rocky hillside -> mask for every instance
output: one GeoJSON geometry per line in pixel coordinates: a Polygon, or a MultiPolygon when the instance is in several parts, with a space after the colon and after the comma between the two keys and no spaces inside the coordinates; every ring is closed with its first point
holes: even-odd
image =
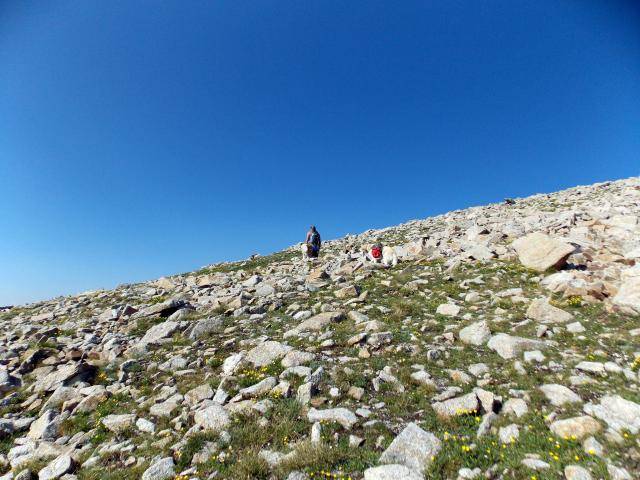
{"type": "Polygon", "coordinates": [[[11,479],[329,479],[616,479],[640,479],[640,179],[627,179],[468,209],[325,243],[319,261],[303,261],[297,246],[270,256],[209,266],[200,271],[8,309],[0,314],[0,480],[11,479]],[[395,247],[401,262],[390,269],[366,260],[361,248],[378,239],[395,247]]]}

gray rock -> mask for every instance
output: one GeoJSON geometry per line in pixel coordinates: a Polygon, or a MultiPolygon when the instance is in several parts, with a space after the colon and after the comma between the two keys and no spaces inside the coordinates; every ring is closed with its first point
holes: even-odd
{"type": "Polygon", "coordinates": [[[180,321],[185,320],[189,317],[187,316],[194,310],[191,308],[180,308],[173,313],[168,316],[167,320],[179,322],[180,321]]]}
{"type": "Polygon", "coordinates": [[[20,387],[21,382],[18,378],[11,375],[5,370],[0,370],[0,393],[5,393],[9,391],[20,387]]]}
{"type": "Polygon", "coordinates": [[[27,436],[31,439],[38,440],[53,441],[58,437],[60,428],[60,422],[56,413],[52,410],[46,410],[39,418],[32,423],[27,436]]]}
{"type": "Polygon", "coordinates": [[[262,277],[258,275],[253,275],[246,280],[242,282],[242,286],[247,287],[249,288],[254,287],[259,284],[262,280],[262,277]]]}
{"type": "Polygon", "coordinates": [[[150,328],[145,334],[138,344],[138,347],[155,344],[162,340],[171,336],[178,330],[179,326],[179,322],[170,321],[166,321],[150,328]]]}
{"type": "Polygon", "coordinates": [[[255,294],[256,292],[256,296],[260,297],[264,297],[269,296],[275,294],[276,290],[272,285],[265,283],[261,283],[256,289],[255,294]]]}
{"type": "Polygon", "coordinates": [[[260,367],[269,365],[275,361],[280,359],[293,349],[291,346],[275,341],[266,341],[249,351],[246,356],[246,360],[251,363],[256,367],[260,367]]]}
{"type": "Polygon", "coordinates": [[[141,480],[165,480],[172,479],[175,475],[174,469],[175,465],[172,457],[165,457],[153,463],[142,475],[141,480]]]}
{"type": "Polygon", "coordinates": [[[137,427],[139,431],[146,433],[154,433],[156,429],[156,425],[152,422],[146,419],[140,418],[136,420],[136,427],[137,427]]]}
{"type": "Polygon", "coordinates": [[[416,383],[422,385],[428,386],[435,389],[437,386],[436,382],[431,377],[429,373],[423,370],[418,371],[414,372],[409,377],[416,383]]]}
{"type": "Polygon", "coordinates": [[[479,378],[486,374],[490,372],[489,368],[486,364],[482,363],[475,363],[477,364],[472,364],[468,366],[468,371],[473,375],[478,378],[479,378]]]}
{"type": "Polygon", "coordinates": [[[437,307],[436,312],[436,313],[441,315],[454,317],[458,315],[461,309],[460,307],[454,304],[446,303],[447,304],[442,304],[437,307]]]}
{"type": "Polygon", "coordinates": [[[348,318],[352,320],[357,324],[361,324],[370,321],[370,318],[366,315],[360,312],[353,310],[355,311],[350,311],[348,314],[348,318]]]}
{"type": "Polygon", "coordinates": [[[404,465],[409,468],[422,474],[431,462],[433,457],[437,455],[441,448],[441,442],[436,436],[429,432],[425,431],[413,423],[409,423],[403,430],[392,442],[380,457],[379,462],[387,464],[399,464],[404,465]]]}
{"type": "Polygon", "coordinates": [[[521,461],[521,464],[533,470],[545,470],[550,468],[550,464],[546,462],[536,458],[526,458],[521,461]]]}
{"type": "Polygon", "coordinates": [[[357,421],[357,418],[355,414],[346,408],[339,407],[339,408],[320,410],[313,408],[310,409],[307,415],[308,421],[313,423],[325,421],[330,422],[336,422],[343,426],[346,430],[350,430],[357,421]]]}
{"type": "Polygon", "coordinates": [[[568,403],[578,403],[582,401],[580,397],[574,392],[565,386],[557,384],[547,384],[541,386],[540,389],[552,405],[557,406],[561,406],[568,403]]]}
{"type": "Polygon", "coordinates": [[[141,312],[142,316],[149,316],[158,315],[164,318],[168,317],[177,311],[184,308],[193,308],[186,301],[178,299],[172,299],[146,308],[141,312]]]}
{"type": "Polygon", "coordinates": [[[7,419],[0,419],[0,439],[12,435],[15,431],[15,426],[13,420],[7,419]]]}
{"type": "Polygon", "coordinates": [[[517,357],[523,350],[538,349],[545,348],[546,346],[545,342],[537,340],[514,336],[502,333],[499,333],[491,337],[487,344],[489,348],[497,352],[503,359],[511,359],[517,357]]]}
{"type": "Polygon", "coordinates": [[[583,443],[583,450],[587,453],[591,455],[595,455],[601,457],[604,455],[604,447],[593,437],[588,437],[583,443]]]}
{"type": "Polygon", "coordinates": [[[345,316],[342,312],[337,312],[324,312],[314,316],[302,322],[292,330],[285,332],[284,337],[285,338],[297,335],[304,332],[319,331],[334,322],[342,320],[345,316]]]}
{"type": "Polygon", "coordinates": [[[623,430],[627,430],[634,435],[640,432],[640,404],[625,399],[618,395],[608,395],[601,398],[599,404],[590,403],[583,405],[584,412],[602,420],[612,429],[619,432],[623,430]]]}
{"type": "Polygon", "coordinates": [[[185,368],[188,364],[188,360],[181,356],[174,356],[169,359],[161,364],[160,364],[158,368],[163,371],[170,372],[177,370],[181,370],[185,368]]]}
{"type": "Polygon", "coordinates": [[[78,400],[82,398],[82,396],[77,389],[70,387],[60,386],[55,390],[43,405],[42,408],[43,411],[47,409],[58,409],[66,402],[74,400],[78,400]]]}
{"type": "Polygon", "coordinates": [[[524,354],[524,361],[528,363],[540,363],[544,362],[545,358],[546,358],[542,352],[538,350],[534,350],[532,351],[525,351],[524,354]]]}
{"type": "Polygon", "coordinates": [[[194,420],[195,424],[206,430],[217,432],[221,431],[229,425],[231,421],[229,415],[221,405],[214,404],[204,409],[198,411],[195,413],[194,420]]]}
{"type": "Polygon", "coordinates": [[[595,362],[583,361],[578,364],[574,367],[578,370],[589,373],[593,373],[603,375],[607,372],[606,371],[604,364],[600,362],[595,362]]]}
{"type": "Polygon", "coordinates": [[[382,465],[384,466],[372,467],[364,471],[364,480],[423,480],[423,475],[403,465],[382,465]]]}
{"type": "Polygon", "coordinates": [[[460,330],[459,335],[460,340],[464,343],[478,346],[483,345],[491,338],[491,332],[486,321],[478,321],[460,330]]]}
{"type": "Polygon", "coordinates": [[[631,475],[625,468],[616,466],[611,464],[607,464],[607,470],[611,479],[612,480],[633,480],[631,475]]]}
{"type": "Polygon", "coordinates": [[[515,398],[511,398],[505,402],[504,407],[503,405],[502,413],[507,414],[512,414],[519,418],[527,414],[528,412],[528,407],[526,403],[523,399],[515,398]]]}
{"type": "Polygon", "coordinates": [[[303,472],[297,471],[293,471],[287,476],[286,480],[310,480],[310,479],[309,475],[303,472]]]}
{"type": "Polygon", "coordinates": [[[36,480],[36,476],[28,468],[13,476],[12,471],[4,475],[0,476],[0,480],[36,480]]]}
{"type": "Polygon", "coordinates": [[[187,392],[184,396],[185,401],[188,405],[193,406],[200,402],[204,400],[213,398],[214,394],[213,390],[209,384],[203,384],[187,392]]]}
{"type": "Polygon", "coordinates": [[[65,454],[58,457],[41,470],[38,472],[38,480],[53,480],[61,478],[64,475],[72,471],[74,467],[74,461],[70,456],[65,454]]]}
{"type": "Polygon", "coordinates": [[[473,412],[477,412],[479,410],[480,404],[476,394],[474,393],[470,393],[465,395],[439,402],[436,402],[432,404],[433,409],[439,416],[447,418],[459,415],[469,414],[473,412]]]}
{"type": "Polygon", "coordinates": [[[68,386],[76,382],[83,381],[92,378],[95,374],[96,368],[83,362],[69,363],[62,366],[41,378],[38,378],[33,387],[35,392],[48,392],[53,391],[62,386],[68,386]]]}
{"type": "Polygon", "coordinates": [[[269,450],[261,450],[259,453],[259,457],[266,461],[270,468],[274,468],[283,460],[284,454],[275,451],[269,450]]]}
{"type": "Polygon", "coordinates": [[[223,321],[221,317],[213,317],[200,320],[197,322],[195,324],[189,333],[189,338],[192,340],[200,339],[212,333],[217,332],[221,330],[223,325],[223,321]]]}
{"type": "Polygon", "coordinates": [[[569,465],[564,468],[564,473],[566,480],[592,480],[592,477],[588,470],[580,466],[576,465],[569,465]]]}
{"type": "Polygon", "coordinates": [[[292,350],[287,353],[281,361],[281,365],[286,368],[300,366],[308,363],[314,360],[316,356],[314,353],[295,350],[292,350]]]}
{"type": "Polygon", "coordinates": [[[309,404],[311,400],[313,394],[315,390],[314,384],[310,382],[305,382],[298,387],[296,397],[297,402],[304,406],[309,404]]]}
{"type": "Polygon", "coordinates": [[[497,414],[493,412],[484,414],[478,428],[476,435],[477,438],[480,438],[485,435],[489,432],[493,423],[499,418],[497,414]]]}
{"type": "Polygon", "coordinates": [[[178,408],[178,405],[182,402],[183,398],[181,395],[177,394],[169,398],[163,402],[157,403],[150,407],[149,412],[152,416],[159,417],[168,417],[172,416],[174,410],[178,408]]]}
{"type": "Polygon", "coordinates": [[[335,298],[344,299],[353,297],[357,297],[359,294],[359,289],[355,286],[351,285],[340,289],[334,292],[335,298]]]}
{"type": "Polygon", "coordinates": [[[506,426],[499,429],[499,438],[502,443],[510,443],[516,441],[519,437],[519,429],[517,424],[511,424],[506,426]]]}
{"type": "Polygon", "coordinates": [[[101,422],[106,428],[112,432],[117,433],[122,433],[128,429],[133,427],[136,417],[134,414],[111,414],[113,415],[108,415],[102,418],[101,422]]]}
{"type": "Polygon", "coordinates": [[[367,340],[367,344],[375,347],[379,347],[384,344],[388,344],[392,342],[393,336],[392,332],[386,331],[388,332],[378,332],[369,334],[367,340]]]}
{"type": "Polygon", "coordinates": [[[484,412],[493,412],[498,413],[502,407],[502,397],[498,396],[491,392],[478,387],[477,387],[472,390],[476,395],[484,412]]]}
{"type": "Polygon", "coordinates": [[[586,331],[585,327],[579,322],[578,321],[566,325],[567,331],[571,333],[582,333],[586,331]]]}
{"type": "Polygon", "coordinates": [[[222,367],[222,376],[228,376],[233,375],[240,367],[246,356],[246,352],[239,352],[239,353],[231,355],[224,360],[222,367]]]}
{"type": "Polygon", "coordinates": [[[265,395],[271,391],[277,384],[277,380],[273,377],[267,377],[259,382],[253,385],[240,390],[238,393],[244,398],[253,398],[265,395]]]}

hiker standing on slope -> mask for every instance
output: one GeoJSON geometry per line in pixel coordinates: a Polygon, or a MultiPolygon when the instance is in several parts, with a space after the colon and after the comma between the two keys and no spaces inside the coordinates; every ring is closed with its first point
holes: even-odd
{"type": "Polygon", "coordinates": [[[317,258],[318,256],[321,244],[321,239],[320,235],[315,226],[311,226],[307,233],[305,242],[306,242],[308,249],[308,256],[311,258],[317,258]]]}

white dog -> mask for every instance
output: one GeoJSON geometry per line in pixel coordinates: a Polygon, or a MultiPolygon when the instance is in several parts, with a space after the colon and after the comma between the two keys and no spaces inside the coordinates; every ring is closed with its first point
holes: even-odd
{"type": "Polygon", "coordinates": [[[396,266],[398,263],[398,257],[394,247],[384,246],[382,249],[382,264],[386,266],[391,266],[389,265],[396,266]]]}

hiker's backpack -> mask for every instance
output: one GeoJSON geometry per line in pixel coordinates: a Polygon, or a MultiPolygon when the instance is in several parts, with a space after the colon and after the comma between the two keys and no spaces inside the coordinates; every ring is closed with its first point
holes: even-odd
{"type": "Polygon", "coordinates": [[[312,233],[310,237],[310,244],[314,246],[319,246],[320,244],[320,236],[318,232],[316,231],[312,232],[312,233]]]}
{"type": "Polygon", "coordinates": [[[371,251],[371,254],[373,258],[377,259],[381,258],[382,254],[382,251],[380,247],[378,246],[374,246],[371,251]]]}

